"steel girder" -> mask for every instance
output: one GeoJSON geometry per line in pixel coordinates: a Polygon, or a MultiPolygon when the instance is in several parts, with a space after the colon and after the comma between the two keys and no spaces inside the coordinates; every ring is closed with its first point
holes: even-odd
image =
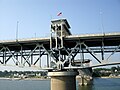
{"type": "MultiPolygon", "coordinates": [[[[11,63],[11,61],[15,64],[13,65],[22,66],[26,66],[26,65],[30,66],[35,65],[39,62],[39,66],[41,67],[41,58],[43,55],[48,56],[48,55],[44,49],[43,50],[43,45],[36,44],[36,45],[33,50],[23,50],[24,46],[21,45],[21,47],[20,45],[21,49],[16,51],[10,50],[9,47],[5,46],[3,46],[0,50],[0,63],[4,65],[7,65],[8,63],[9,60],[11,63]]],[[[50,58],[47,58],[47,63],[49,63],[48,59],[50,58]]],[[[49,64],[46,65],[49,66],[49,64]]]]}

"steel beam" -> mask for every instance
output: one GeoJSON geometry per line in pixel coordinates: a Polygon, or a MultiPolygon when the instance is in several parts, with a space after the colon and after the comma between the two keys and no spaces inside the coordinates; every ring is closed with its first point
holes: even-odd
{"type": "MultiPolygon", "coordinates": [[[[26,61],[29,61],[29,63],[31,62],[29,60],[30,57],[34,52],[40,45],[36,45],[36,47],[30,52],[26,59],[25,59],[25,62],[22,64],[25,65],[26,61]]],[[[30,64],[30,65],[32,65],[30,64]]]]}
{"type": "Polygon", "coordinates": [[[4,47],[7,49],[5,50],[9,50],[8,51],[12,56],[12,58],[15,64],[20,65],[20,62],[16,59],[14,53],[15,55],[15,51],[13,54],[8,47],[4,47]],[[17,62],[16,63],[16,61],[17,61],[17,62]]]}
{"type": "Polygon", "coordinates": [[[116,52],[120,47],[120,45],[118,45],[115,49],[108,57],[106,60],[108,60],[111,56],[115,54],[116,52]]]}
{"type": "Polygon", "coordinates": [[[84,43],[82,44],[84,45],[86,50],[96,59],[100,64],[101,62],[97,57],[93,51],[84,43]]]}

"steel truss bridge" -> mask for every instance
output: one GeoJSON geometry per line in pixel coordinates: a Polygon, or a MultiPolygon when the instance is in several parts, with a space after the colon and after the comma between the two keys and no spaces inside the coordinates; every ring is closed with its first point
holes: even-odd
{"type": "Polygon", "coordinates": [[[38,64],[40,68],[43,69],[42,64],[42,62],[46,62],[46,67],[48,70],[57,69],[57,70],[68,69],[73,68],[71,69],[84,68],[88,68],[84,66],[83,65],[83,64],[85,60],[85,56],[86,54],[90,54],[98,63],[98,65],[88,66],[90,67],[94,67],[99,66],[116,64],[120,64],[120,62],[114,62],[110,63],[109,60],[112,55],[116,53],[118,53],[120,57],[120,32],[116,33],[112,33],[94,34],[74,35],[73,36],[69,30],[70,27],[66,19],[61,19],[59,20],[55,20],[51,21],[51,35],[50,37],[42,38],[21,39],[16,40],[0,41],[0,64],[2,65],[6,65],[10,63],[8,62],[13,62],[14,65],[20,66],[24,67],[25,66],[33,67],[31,66],[38,66],[38,64]],[[81,65],[77,66],[74,66],[75,60],[75,59],[78,54],[81,57],[77,59],[81,62],[81,65]],[[98,52],[101,56],[101,58],[100,58],[97,56],[98,52]],[[106,57],[105,53],[109,53],[109,56],[106,57]],[[104,61],[108,61],[107,63],[103,63],[104,61]],[[44,60],[43,58],[44,56],[44,60]]]}

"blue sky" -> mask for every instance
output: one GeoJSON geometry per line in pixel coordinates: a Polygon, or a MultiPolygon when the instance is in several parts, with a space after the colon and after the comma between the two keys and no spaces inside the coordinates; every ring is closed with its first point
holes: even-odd
{"type": "MultiPolygon", "coordinates": [[[[16,33],[17,21],[19,21],[18,26],[18,38],[20,39],[24,38],[43,37],[50,36],[50,22],[52,19],[56,19],[65,18],[67,19],[71,27],[71,33],[74,34],[83,34],[98,33],[102,33],[102,31],[106,33],[109,32],[120,32],[120,0],[0,0],[0,40],[11,40],[16,39],[16,33]],[[62,15],[58,17],[57,14],[62,11],[62,15]],[[102,25],[103,23],[104,30],[102,29],[102,25]]],[[[120,57],[118,54],[117,58],[114,56],[115,59],[119,61],[120,57]]]]}
{"type": "Polygon", "coordinates": [[[31,38],[36,36],[37,37],[42,37],[49,36],[50,27],[50,23],[51,19],[53,19],[66,18],[70,24],[71,26],[71,30],[72,34],[77,34],[96,33],[102,33],[102,28],[101,24],[102,22],[103,23],[104,29],[103,31],[106,33],[107,32],[120,32],[120,0],[68,0],[70,1],[66,0],[0,0],[0,40],[16,39],[16,31],[17,21],[19,21],[18,28],[18,38],[31,38]],[[60,12],[62,12],[62,16],[58,17],[57,14],[60,12]],[[103,13],[101,14],[100,15],[100,10],[103,13]]]}

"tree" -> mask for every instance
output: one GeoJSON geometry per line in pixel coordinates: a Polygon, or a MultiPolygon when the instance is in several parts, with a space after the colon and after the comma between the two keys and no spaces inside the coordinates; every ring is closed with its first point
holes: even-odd
{"type": "Polygon", "coordinates": [[[116,69],[117,71],[117,68],[115,67],[111,67],[112,74],[113,72],[114,74],[116,69]]]}

